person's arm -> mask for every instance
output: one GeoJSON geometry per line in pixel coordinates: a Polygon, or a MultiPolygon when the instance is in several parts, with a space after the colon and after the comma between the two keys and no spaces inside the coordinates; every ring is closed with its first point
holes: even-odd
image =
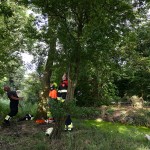
{"type": "Polygon", "coordinates": [[[12,95],[9,97],[14,100],[21,100],[23,98],[21,97],[16,97],[12,95]]]}

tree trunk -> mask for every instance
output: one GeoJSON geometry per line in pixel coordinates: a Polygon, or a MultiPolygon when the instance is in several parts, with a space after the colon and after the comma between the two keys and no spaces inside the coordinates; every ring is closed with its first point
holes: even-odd
{"type": "Polygon", "coordinates": [[[39,95],[39,99],[40,97],[39,101],[38,110],[37,117],[40,118],[46,118],[47,116],[47,111],[48,107],[47,103],[49,99],[48,92],[49,94],[50,78],[52,73],[52,69],[55,56],[56,46],[56,40],[54,37],[52,40],[51,38],[50,44],[50,48],[48,52],[48,58],[45,66],[45,70],[41,81],[42,83],[42,90],[39,95]]]}
{"type": "MultiPolygon", "coordinates": [[[[75,89],[77,84],[79,72],[80,60],[81,55],[80,50],[81,52],[80,38],[82,34],[82,30],[83,26],[82,23],[82,19],[80,20],[79,21],[77,35],[77,47],[75,51],[74,50],[72,57],[74,58],[69,60],[71,60],[71,62],[69,62],[70,68],[69,66],[68,75],[68,91],[67,89],[66,104],[68,100],[69,101],[73,100],[74,96],[75,89]],[[74,51],[75,53],[77,55],[74,55],[74,51]]],[[[57,139],[61,138],[61,134],[62,130],[64,127],[65,123],[65,119],[66,117],[62,118],[57,118],[56,123],[54,127],[54,129],[52,133],[51,138],[57,139]]]]}
{"type": "Polygon", "coordinates": [[[74,81],[74,83],[70,78],[68,81],[68,88],[67,92],[66,101],[71,100],[75,99],[74,98],[74,91],[75,93],[76,83],[78,81],[74,81]]]}
{"type": "MultiPolygon", "coordinates": [[[[39,97],[38,112],[37,115],[38,118],[47,118],[47,105],[48,99],[49,85],[50,81],[51,71],[46,72],[45,70],[45,72],[42,79],[43,82],[41,83],[43,83],[42,87],[43,87],[41,92],[40,90],[39,97]]],[[[45,69],[46,71],[46,68],[45,69]]]]}
{"type": "Polygon", "coordinates": [[[55,124],[52,134],[50,135],[50,139],[61,139],[62,130],[64,129],[65,123],[65,117],[59,118],[61,117],[57,118],[55,124]]]}

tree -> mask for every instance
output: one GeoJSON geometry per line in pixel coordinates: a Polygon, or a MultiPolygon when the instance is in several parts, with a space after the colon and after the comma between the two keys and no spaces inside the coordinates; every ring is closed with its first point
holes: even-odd
{"type": "MultiPolygon", "coordinates": [[[[56,71],[60,73],[56,78],[62,76],[61,73],[67,70],[69,82],[67,101],[74,99],[74,92],[79,80],[81,81],[81,77],[86,77],[88,83],[93,81],[95,86],[91,91],[91,88],[88,92],[95,92],[94,97],[94,101],[99,100],[97,105],[106,103],[107,105],[116,95],[116,89],[114,82],[115,78],[120,77],[120,71],[127,68],[123,66],[123,63],[129,62],[128,66],[129,66],[133,69],[127,57],[129,56],[130,50],[124,47],[124,39],[128,40],[128,36],[133,29],[133,23],[137,23],[136,17],[140,18],[139,14],[134,12],[134,8],[136,7],[138,11],[143,9],[146,3],[140,0],[135,2],[135,5],[132,0],[113,1],[111,0],[104,1],[70,0],[65,1],[61,0],[56,1],[52,0],[41,1],[39,0],[30,0],[32,1],[23,0],[24,4],[29,4],[33,11],[41,13],[44,20],[44,25],[41,27],[41,21],[37,20],[33,23],[39,27],[34,38],[38,38],[36,42],[42,41],[46,47],[35,48],[37,54],[43,54],[42,57],[47,56],[47,59],[40,59],[45,63],[41,63],[44,67],[42,75],[43,89],[40,100],[42,113],[48,98],[48,88],[51,77],[56,71]],[[83,76],[85,69],[87,74],[83,76]]],[[[130,47],[133,53],[137,52],[130,41],[130,47]]],[[[36,47],[40,45],[36,43],[36,47]]]]}
{"type": "Polygon", "coordinates": [[[0,35],[1,39],[0,44],[1,49],[0,58],[1,59],[0,64],[0,78],[2,78],[5,76],[10,77],[10,75],[15,74],[18,67],[22,65],[22,61],[19,52],[23,47],[22,43],[21,45],[23,39],[23,35],[21,33],[27,20],[26,14],[26,10],[24,7],[16,5],[17,4],[13,1],[2,1],[0,4],[0,23],[1,21],[0,28],[0,35]]]}
{"type": "Polygon", "coordinates": [[[149,92],[149,51],[148,47],[149,43],[148,44],[149,34],[149,30],[148,23],[149,25],[148,21],[146,24],[141,25],[136,29],[129,33],[124,39],[124,40],[120,46],[121,50],[120,61],[122,65],[122,71],[121,80],[118,82],[120,83],[127,79],[127,83],[125,85],[129,88],[125,89],[124,87],[124,91],[123,94],[127,93],[131,96],[135,94],[143,97],[145,101],[147,98],[148,100],[149,92]]]}

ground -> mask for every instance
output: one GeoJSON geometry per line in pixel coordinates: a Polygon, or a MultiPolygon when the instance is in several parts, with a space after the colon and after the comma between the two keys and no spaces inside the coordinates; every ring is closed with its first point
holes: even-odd
{"type": "MultiPolygon", "coordinates": [[[[111,135],[110,129],[106,129],[106,134],[103,130],[99,133],[93,131],[89,131],[92,129],[88,129],[83,126],[82,127],[81,121],[76,122],[75,125],[75,129],[72,133],[72,135],[68,133],[63,134],[65,138],[64,137],[64,141],[55,141],[57,140],[51,141],[45,134],[46,129],[53,126],[55,124],[44,124],[42,125],[36,124],[35,120],[29,121],[24,121],[18,122],[14,119],[12,122],[11,126],[9,127],[0,128],[0,150],[9,150],[7,149],[16,150],[47,150],[52,149],[56,150],[61,148],[61,150],[69,150],[70,146],[74,146],[77,147],[79,146],[78,142],[88,141],[83,138],[89,138],[97,134],[97,140],[99,141],[100,136],[105,137],[107,138],[102,142],[104,143],[106,139],[107,141],[109,139],[110,141],[114,139],[114,137],[111,139],[110,133],[111,135]],[[71,140],[67,144],[65,143],[69,140],[71,140]],[[75,137],[76,141],[73,140],[75,137]],[[101,134],[103,133],[104,135],[101,134]]],[[[125,121],[131,121],[129,120],[124,120],[124,118],[131,119],[132,119],[132,114],[136,113],[137,115],[138,110],[133,108],[130,106],[119,107],[113,106],[108,106],[106,109],[106,114],[104,112],[104,118],[107,114],[107,121],[115,122],[120,121],[118,122],[125,121]],[[126,116],[130,115],[130,118],[126,116]]],[[[118,127],[113,122],[112,124],[116,128],[117,132],[114,134],[118,133],[118,137],[115,141],[119,143],[122,142],[120,145],[127,145],[128,141],[124,144],[124,141],[119,141],[121,140],[120,136],[118,132],[119,132],[120,127],[118,127]]],[[[138,118],[134,118],[134,120],[138,121],[143,122],[144,117],[142,115],[142,120],[139,116],[139,120],[138,118]]],[[[103,126],[106,128],[110,127],[110,123],[108,127],[107,123],[103,126]]],[[[98,124],[94,125],[92,121],[91,127],[92,126],[99,126],[98,124]]],[[[112,143],[111,142],[107,145],[106,143],[102,145],[100,146],[105,146],[105,144],[108,146],[112,143]]],[[[145,142],[143,138],[141,138],[141,143],[145,142]]],[[[91,139],[90,138],[92,144],[96,140],[91,139]]],[[[128,145],[132,144],[132,141],[135,142],[133,138],[130,143],[128,145]]],[[[144,110],[150,110],[150,108],[144,108],[144,110]]],[[[87,144],[83,147],[83,145],[81,149],[85,149],[85,148],[87,144]]],[[[104,124],[101,124],[100,129],[102,129],[103,125],[104,124]]],[[[144,137],[143,133],[139,138],[143,137],[144,137]]],[[[139,142],[139,140],[137,143],[138,147],[139,142]]],[[[87,145],[91,147],[91,144],[87,145]]],[[[147,142],[145,145],[147,144],[149,145],[147,142]]],[[[137,130],[134,129],[133,131],[137,130]]],[[[148,132],[149,134],[149,129],[148,132]]]]}
{"type": "Polygon", "coordinates": [[[17,122],[13,121],[11,125],[12,126],[6,127],[1,127],[0,130],[0,149],[3,150],[11,149],[12,150],[35,149],[36,149],[38,143],[38,148],[39,146],[40,148],[39,143],[43,144],[44,146],[44,143],[49,143],[49,139],[45,134],[46,129],[54,125],[52,124],[44,124],[40,125],[35,123],[35,121],[27,121],[17,122]],[[42,143],[41,143],[41,139],[44,142],[42,143]],[[16,148],[17,146],[17,149],[16,148]]]}

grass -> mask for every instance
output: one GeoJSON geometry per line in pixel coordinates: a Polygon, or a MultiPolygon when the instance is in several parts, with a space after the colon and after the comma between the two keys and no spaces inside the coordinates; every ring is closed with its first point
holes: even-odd
{"type": "MultiPolygon", "coordinates": [[[[46,129],[51,126],[51,124],[43,125],[37,125],[34,120],[32,121],[26,121],[14,124],[14,125],[9,128],[4,129],[0,129],[0,149],[7,150],[7,149],[16,150],[50,150],[48,149],[55,150],[111,150],[150,150],[150,142],[145,138],[145,134],[150,134],[150,128],[145,127],[141,126],[136,126],[128,125],[117,123],[105,122],[100,119],[94,120],[72,119],[75,127],[73,132],[63,132],[61,140],[54,140],[50,141],[50,140],[45,134],[46,129]]],[[[34,106],[29,103],[22,103],[23,109],[21,110],[19,115],[29,112],[35,113],[36,109],[36,105],[34,106]]],[[[7,101],[0,102],[0,111],[2,115],[7,113],[9,111],[9,107],[7,101]]]]}
{"type": "Polygon", "coordinates": [[[150,148],[150,142],[146,139],[144,138],[145,134],[150,134],[150,129],[145,127],[137,127],[133,126],[125,125],[114,123],[102,122],[104,121],[99,122],[95,120],[86,120],[81,124],[80,122],[80,130],[82,130],[82,135],[76,138],[79,143],[75,146],[79,145],[81,146],[74,149],[81,149],[93,150],[91,149],[98,150],[149,150],[150,148]]]}
{"type": "Polygon", "coordinates": [[[96,127],[99,129],[101,129],[102,127],[103,131],[119,132],[117,133],[129,135],[131,134],[133,137],[134,133],[135,135],[138,134],[142,133],[145,134],[150,134],[150,128],[144,127],[145,126],[141,127],[138,127],[130,125],[126,125],[118,123],[106,122],[99,120],[86,120],[85,123],[87,126],[91,126],[96,127]]]}
{"type": "Polygon", "coordinates": [[[0,149],[23,150],[50,150],[48,149],[55,150],[110,150],[150,150],[150,141],[144,138],[145,134],[150,134],[150,129],[145,127],[139,127],[128,125],[124,125],[117,123],[113,123],[94,120],[73,120],[75,128],[73,132],[63,132],[62,139],[60,140],[54,140],[50,141],[50,140],[45,134],[46,129],[51,125],[36,125],[34,121],[26,121],[22,122],[16,126],[1,131],[0,138],[0,149]]]}

